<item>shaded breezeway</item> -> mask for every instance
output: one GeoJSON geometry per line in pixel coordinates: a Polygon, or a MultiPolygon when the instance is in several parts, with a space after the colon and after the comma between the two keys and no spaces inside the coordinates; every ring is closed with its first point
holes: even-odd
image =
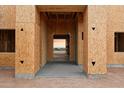
{"type": "Polygon", "coordinates": [[[37,77],[84,77],[85,76],[83,72],[82,65],[78,65],[72,64],[65,62],[49,62],[51,63],[47,63],[42,69],[40,69],[36,76],[37,77]]]}

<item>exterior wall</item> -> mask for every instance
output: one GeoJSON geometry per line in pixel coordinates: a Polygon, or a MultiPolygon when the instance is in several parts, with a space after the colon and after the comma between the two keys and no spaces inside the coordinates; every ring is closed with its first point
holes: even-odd
{"type": "MultiPolygon", "coordinates": [[[[75,60],[74,54],[75,54],[74,38],[73,38],[76,30],[75,27],[76,26],[74,21],[70,20],[65,21],[59,20],[57,25],[55,20],[53,20],[47,21],[43,15],[39,13],[39,12],[35,6],[0,6],[0,29],[15,29],[16,27],[16,54],[14,53],[0,53],[0,66],[9,66],[16,67],[16,75],[21,75],[26,74],[33,75],[39,70],[40,66],[42,67],[46,62],[48,60],[52,60],[52,47],[53,41],[52,43],[53,34],[61,34],[70,33],[71,37],[70,48],[71,55],[70,57],[71,61],[75,60]],[[24,63],[23,64],[19,61],[24,61],[24,63]],[[22,27],[24,31],[20,31],[22,27]],[[46,60],[47,56],[49,58],[46,60]]],[[[114,32],[123,32],[124,26],[123,27],[124,19],[124,6],[88,6],[85,10],[83,14],[83,19],[80,15],[78,18],[78,60],[79,64],[83,63],[84,71],[88,73],[89,74],[102,74],[106,73],[106,64],[124,64],[124,53],[122,52],[114,52],[114,32]],[[82,40],[82,31],[84,34],[84,40],[82,40]],[[92,61],[96,62],[95,66],[92,65],[92,61]],[[96,28],[93,32],[92,28],[94,25],[96,28]]]]}
{"type": "Polygon", "coordinates": [[[84,12],[83,17],[83,31],[84,35],[83,46],[83,69],[87,74],[88,70],[88,7],[87,7],[84,12]]]}
{"type": "Polygon", "coordinates": [[[86,23],[87,25],[88,27],[88,31],[87,28],[84,32],[84,71],[88,74],[105,74],[107,71],[106,67],[107,59],[106,38],[106,31],[107,27],[106,26],[107,22],[105,21],[108,19],[104,17],[108,16],[106,14],[106,7],[104,6],[88,6],[88,9],[86,13],[86,17],[87,15],[88,17],[87,20],[86,19],[85,19],[86,21],[84,21],[86,26],[86,23]],[[93,31],[92,27],[96,27],[95,28],[93,31]],[[93,66],[92,62],[96,62],[95,63],[93,66]],[[88,19],[88,25],[87,22],[88,19]]]}
{"type": "MultiPolygon", "coordinates": [[[[101,28],[105,30],[106,29],[106,41],[107,51],[106,49],[107,53],[106,55],[107,60],[106,64],[124,64],[123,59],[124,61],[124,56],[123,52],[114,52],[114,32],[124,32],[123,29],[124,29],[123,22],[124,14],[123,16],[124,9],[123,11],[124,7],[124,6],[99,6],[100,7],[105,7],[103,8],[107,10],[103,10],[106,15],[104,15],[103,22],[105,21],[105,17],[106,19],[107,20],[105,24],[106,24],[107,27],[103,28],[103,27],[101,28]]],[[[89,70],[86,68],[89,68],[85,65],[87,61],[86,59],[87,55],[87,43],[89,42],[84,41],[84,53],[83,51],[84,59],[84,68],[87,72],[89,70]]],[[[86,25],[86,20],[88,19],[89,22],[89,19],[87,18],[86,17],[86,13],[85,11],[83,21],[85,24],[83,24],[84,29],[86,28],[87,30],[86,25]]],[[[87,38],[86,33],[85,31],[84,34],[84,38],[87,38]]],[[[96,15],[97,18],[100,15],[96,15]]],[[[89,13],[87,14],[88,16],[89,14],[89,13]]],[[[105,39],[105,38],[103,39],[104,41],[105,39]]],[[[99,22],[101,21],[96,21],[99,22]]],[[[103,50],[102,48],[101,50],[103,50]]],[[[88,7],[89,9],[89,6],[88,7]]],[[[99,10],[100,12],[100,9],[99,10]]]]}
{"type": "Polygon", "coordinates": [[[84,32],[83,18],[83,15],[81,13],[79,16],[78,14],[78,17],[77,28],[78,26],[77,31],[77,54],[78,60],[78,64],[83,64],[83,59],[84,61],[83,56],[83,43],[82,36],[82,32],[84,32]]]}
{"type": "Polygon", "coordinates": [[[45,16],[41,13],[40,18],[41,16],[40,22],[41,20],[41,26],[40,24],[41,28],[41,39],[40,37],[41,41],[41,58],[42,56],[41,61],[41,67],[42,67],[46,64],[47,60],[47,21],[46,23],[47,20],[45,16]]]}
{"type": "Polygon", "coordinates": [[[17,48],[16,55],[16,73],[15,73],[17,78],[30,78],[34,77],[37,72],[40,68],[41,67],[45,64],[46,60],[45,55],[46,57],[46,51],[48,51],[44,48],[46,48],[46,32],[45,21],[43,15],[41,14],[40,13],[35,6],[18,6],[17,5],[16,10],[18,14],[16,16],[17,20],[16,21],[16,32],[17,30],[16,37],[16,50],[17,48]],[[21,29],[22,27],[24,31],[20,31],[21,29]],[[24,63],[21,63],[21,61],[24,61],[24,63]],[[24,38],[21,38],[22,37],[24,38]]]}
{"type": "Polygon", "coordinates": [[[4,67],[2,66],[9,67],[15,67],[15,53],[0,53],[0,67],[4,67]]]}
{"type": "MultiPolygon", "coordinates": [[[[0,5],[0,29],[15,29],[16,14],[16,6],[12,6],[6,5],[7,6],[3,5],[0,5]]],[[[15,65],[15,53],[14,52],[12,53],[4,52],[0,52],[0,66],[10,67],[14,67],[15,65]]]]}
{"type": "Polygon", "coordinates": [[[69,20],[64,21],[66,20],[49,20],[48,23],[48,28],[47,26],[48,30],[47,38],[48,36],[47,41],[48,39],[47,43],[48,42],[47,46],[48,44],[47,50],[48,50],[47,52],[48,56],[47,54],[48,59],[46,60],[51,61],[53,58],[53,35],[56,34],[69,34],[71,38],[70,39],[70,61],[75,61],[75,41],[74,37],[76,29],[75,26],[76,28],[75,21],[69,19],[69,20]]]}
{"type": "Polygon", "coordinates": [[[107,20],[108,18],[107,23],[107,57],[108,55],[107,59],[107,63],[110,64],[124,64],[124,52],[114,52],[114,32],[124,32],[124,6],[118,6],[120,5],[116,6],[115,5],[113,6],[107,6],[107,20]]]}
{"type": "Polygon", "coordinates": [[[0,5],[0,29],[15,29],[16,15],[16,6],[4,5],[0,5]]]}
{"type": "Polygon", "coordinates": [[[35,53],[35,27],[36,25],[35,20],[36,22],[35,13],[36,13],[35,10],[35,6],[16,6],[16,56],[15,69],[16,67],[15,72],[15,76],[18,78],[32,78],[35,74],[34,66],[36,65],[34,65],[35,57],[34,59],[35,53]],[[23,29],[23,31],[20,30],[23,29]],[[23,63],[20,62],[23,61],[23,63]]]}
{"type": "Polygon", "coordinates": [[[34,61],[35,59],[34,64],[34,73],[35,73],[40,69],[41,57],[41,51],[40,53],[41,49],[41,26],[40,17],[40,13],[36,7],[35,10],[35,36],[34,40],[35,38],[34,43],[34,61]]]}
{"type": "Polygon", "coordinates": [[[106,6],[88,6],[88,74],[105,74],[107,71],[106,67],[107,59],[107,49],[106,42],[107,44],[106,39],[107,41],[106,36],[107,27],[106,25],[107,23],[106,6]],[[92,62],[95,61],[95,65],[93,66],[92,62]],[[92,27],[95,27],[95,30],[92,29],[92,27]]]}

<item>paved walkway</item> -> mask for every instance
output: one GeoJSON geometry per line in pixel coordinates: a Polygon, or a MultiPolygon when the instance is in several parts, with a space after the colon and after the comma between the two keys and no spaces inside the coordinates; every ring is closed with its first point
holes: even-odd
{"type": "Polygon", "coordinates": [[[41,77],[45,76],[46,77],[84,77],[85,76],[83,72],[82,65],[77,65],[64,62],[59,63],[61,62],[50,62],[52,63],[47,63],[42,69],[41,68],[39,72],[38,72],[36,77],[41,77]]]}

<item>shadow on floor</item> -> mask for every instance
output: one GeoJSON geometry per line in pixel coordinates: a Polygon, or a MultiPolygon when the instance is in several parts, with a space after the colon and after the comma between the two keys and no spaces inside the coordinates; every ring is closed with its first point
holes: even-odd
{"type": "Polygon", "coordinates": [[[47,63],[43,68],[39,70],[36,76],[37,77],[85,77],[85,73],[84,75],[82,65],[78,65],[62,62],[50,62],[52,63],[47,63]]]}

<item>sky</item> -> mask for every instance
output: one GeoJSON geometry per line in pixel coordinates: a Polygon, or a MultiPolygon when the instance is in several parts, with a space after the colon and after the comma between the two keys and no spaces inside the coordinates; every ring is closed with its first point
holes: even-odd
{"type": "Polygon", "coordinates": [[[65,48],[66,46],[66,40],[64,39],[54,39],[53,43],[54,41],[53,47],[56,48],[65,48]]]}

